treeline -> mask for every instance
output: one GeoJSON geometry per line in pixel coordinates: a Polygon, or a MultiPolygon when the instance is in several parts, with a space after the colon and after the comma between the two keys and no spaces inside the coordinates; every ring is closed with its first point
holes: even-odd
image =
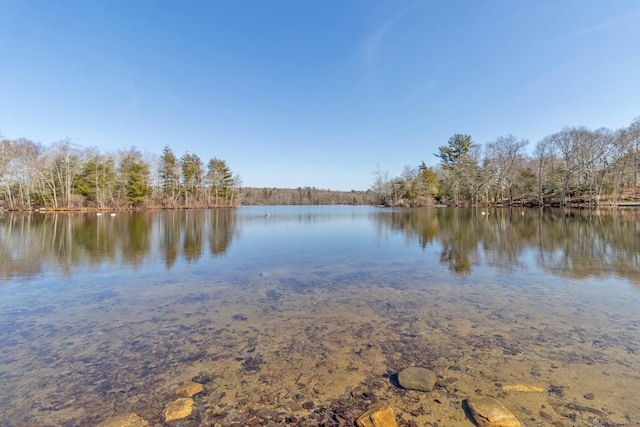
{"type": "Polygon", "coordinates": [[[253,188],[247,187],[239,189],[239,193],[241,204],[248,205],[371,205],[376,204],[378,198],[377,194],[370,190],[364,191],[341,191],[318,189],[314,187],[299,187],[295,189],[271,188],[253,188]]]}
{"type": "Polygon", "coordinates": [[[378,170],[372,189],[378,196],[378,203],[395,206],[421,206],[436,203],[459,206],[471,205],[586,206],[632,204],[640,204],[640,116],[628,126],[614,131],[606,128],[592,130],[582,127],[566,128],[537,142],[532,154],[528,154],[525,150],[529,142],[511,135],[501,136],[483,145],[476,144],[469,135],[455,134],[434,155],[441,160],[435,168],[427,168],[423,162],[418,168],[407,167],[401,176],[392,179],[378,170]]]}
{"type": "Polygon", "coordinates": [[[640,204],[640,116],[627,127],[616,130],[604,128],[592,130],[582,127],[566,128],[539,141],[530,155],[525,151],[530,142],[511,135],[501,136],[483,145],[475,143],[469,135],[455,134],[433,154],[441,160],[436,167],[427,167],[424,161],[417,167],[406,167],[400,176],[393,178],[377,169],[371,190],[344,192],[307,187],[292,189],[264,188],[240,188],[240,178],[233,175],[225,160],[211,158],[205,165],[198,155],[187,152],[178,158],[167,145],[161,155],[145,154],[134,148],[104,154],[94,148],[83,148],[65,140],[47,146],[26,139],[0,140],[0,210],[63,209],[189,208],[230,207],[243,204],[311,205],[316,204],[360,204],[396,206],[429,206],[439,204],[458,206],[482,205],[505,206],[583,206],[640,204]]]}
{"type": "Polygon", "coordinates": [[[227,163],[223,160],[212,158],[205,164],[196,154],[186,153],[179,159],[167,145],[161,155],[144,154],[135,148],[109,153],[102,153],[94,148],[84,148],[65,140],[47,146],[27,139],[2,139],[0,143],[0,209],[13,210],[52,209],[120,209],[162,207],[177,208],[214,207],[227,207],[236,205],[238,177],[234,177],[227,163]]]}

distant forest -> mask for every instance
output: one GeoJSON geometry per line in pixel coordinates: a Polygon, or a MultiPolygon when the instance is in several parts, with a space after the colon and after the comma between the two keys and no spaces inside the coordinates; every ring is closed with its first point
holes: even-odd
{"type": "Polygon", "coordinates": [[[537,142],[532,154],[525,152],[529,142],[511,135],[501,136],[483,145],[476,144],[469,135],[455,134],[433,154],[440,162],[434,167],[428,167],[423,160],[417,167],[407,166],[399,177],[391,177],[379,168],[374,172],[372,187],[365,191],[333,191],[308,187],[292,189],[242,187],[240,177],[233,174],[226,161],[214,157],[205,162],[196,154],[186,152],[179,159],[168,145],[160,155],[142,153],[135,148],[105,154],[94,148],[84,148],[66,140],[47,145],[26,139],[0,139],[0,210],[34,210],[190,208],[234,207],[241,204],[311,205],[316,204],[358,204],[396,206],[431,206],[436,205],[461,206],[573,206],[640,205],[640,116],[627,127],[616,130],[605,129],[590,130],[583,127],[566,128],[537,142]]]}
{"type": "Polygon", "coordinates": [[[165,146],[161,155],[144,154],[135,148],[109,153],[102,153],[98,149],[81,147],[66,140],[46,145],[22,138],[14,140],[4,139],[0,141],[0,210],[81,210],[162,209],[234,207],[241,204],[377,204],[378,196],[371,191],[341,191],[325,190],[309,187],[292,189],[264,188],[242,188],[240,176],[234,174],[226,161],[213,157],[205,164],[197,154],[187,152],[178,158],[170,147],[165,146]]]}
{"type": "Polygon", "coordinates": [[[334,190],[318,189],[314,187],[300,187],[295,189],[269,188],[241,188],[239,191],[241,198],[241,203],[248,205],[334,205],[338,204],[343,205],[376,205],[379,201],[379,195],[371,190],[363,191],[338,191],[334,190]]]}

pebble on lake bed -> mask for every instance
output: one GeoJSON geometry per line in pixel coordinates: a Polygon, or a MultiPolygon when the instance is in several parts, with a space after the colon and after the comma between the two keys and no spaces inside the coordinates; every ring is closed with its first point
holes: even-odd
{"type": "Polygon", "coordinates": [[[174,389],[174,393],[179,396],[189,397],[189,398],[203,391],[204,389],[203,385],[199,383],[195,382],[189,382],[185,384],[174,389]]]}
{"type": "Polygon", "coordinates": [[[546,389],[541,387],[533,386],[529,386],[521,384],[518,384],[514,385],[506,385],[502,386],[502,389],[506,391],[511,391],[532,392],[542,392],[546,391],[546,389]]]}
{"type": "Polygon", "coordinates": [[[474,396],[467,399],[467,403],[474,420],[479,427],[520,427],[521,423],[504,405],[494,398],[486,396],[474,396]]]}
{"type": "Polygon", "coordinates": [[[372,408],[360,416],[356,421],[357,427],[396,427],[397,425],[394,412],[391,407],[383,407],[381,408],[372,408]]]}
{"type": "Polygon", "coordinates": [[[127,413],[110,418],[98,424],[97,427],[151,427],[151,424],[143,418],[134,413],[127,413]]]}
{"type": "Polygon", "coordinates": [[[167,405],[163,411],[163,415],[165,422],[169,422],[180,419],[188,417],[192,412],[194,400],[190,398],[181,398],[167,404],[167,405]]]}
{"type": "Polygon", "coordinates": [[[421,391],[432,391],[437,381],[437,377],[435,373],[429,369],[418,367],[410,367],[403,370],[398,373],[398,382],[402,388],[421,391]]]}

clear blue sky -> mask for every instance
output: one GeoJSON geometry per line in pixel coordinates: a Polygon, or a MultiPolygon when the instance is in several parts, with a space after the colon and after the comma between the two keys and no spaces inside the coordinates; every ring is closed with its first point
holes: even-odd
{"type": "Polygon", "coordinates": [[[501,135],[511,134],[529,140],[531,149],[538,140],[567,126],[621,128],[640,115],[640,0],[445,0],[441,1],[275,0],[186,0],[182,1],[112,0],[0,0],[0,133],[9,139],[24,137],[47,144],[69,137],[73,143],[107,152],[136,146],[140,151],[159,154],[167,143],[178,157],[188,151],[199,155],[205,163],[214,156],[226,160],[247,186],[290,187],[311,186],[341,190],[370,188],[377,163],[392,176],[400,175],[405,165],[436,164],[435,151],[455,133],[467,133],[481,145],[501,135]]]}

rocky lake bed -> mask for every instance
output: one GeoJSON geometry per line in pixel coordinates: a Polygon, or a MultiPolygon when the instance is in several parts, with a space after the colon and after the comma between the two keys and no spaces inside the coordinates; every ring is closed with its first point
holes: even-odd
{"type": "MultiPolygon", "coordinates": [[[[500,293],[495,285],[453,288],[428,285],[420,287],[388,286],[354,282],[344,287],[291,288],[293,279],[261,273],[261,285],[243,289],[241,284],[218,285],[171,283],[123,298],[117,289],[70,307],[63,302],[39,313],[14,313],[13,324],[23,341],[3,350],[2,382],[13,385],[2,416],[6,425],[53,426],[239,426],[351,426],[370,409],[392,408],[398,426],[517,425],[480,423],[470,402],[477,397],[491,397],[524,426],[568,425],[582,423],[593,425],[632,425],[639,422],[634,392],[638,383],[639,350],[635,337],[637,324],[614,315],[615,337],[601,335],[598,319],[575,308],[579,302],[570,298],[547,299],[545,287],[529,288],[526,293],[514,287],[500,293]],[[575,323],[551,327],[553,317],[565,310],[575,310],[575,323]],[[26,345],[40,333],[48,342],[47,346],[26,345]],[[39,317],[53,319],[60,313],[60,321],[38,322],[39,317]],[[31,390],[33,380],[38,383],[38,392],[31,390]],[[73,310],[75,314],[67,318],[65,310],[73,310]]],[[[329,273],[315,272],[326,279],[329,273]]]]}

